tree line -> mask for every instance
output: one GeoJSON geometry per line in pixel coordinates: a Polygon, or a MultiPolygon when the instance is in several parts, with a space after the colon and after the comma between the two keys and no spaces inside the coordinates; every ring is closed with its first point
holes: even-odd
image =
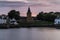
{"type": "MultiPolygon", "coordinates": [[[[60,15],[60,12],[48,12],[50,13],[44,12],[46,13],[42,12],[39,12],[37,16],[36,15],[37,20],[49,21],[52,21],[52,23],[57,16],[58,15],[60,15]]],[[[10,10],[12,11],[8,12],[8,16],[10,19],[15,18],[17,20],[21,19],[20,18],[20,12],[15,10],[10,10]]]]}
{"type": "Polygon", "coordinates": [[[42,12],[38,12],[40,13],[35,17],[39,20],[47,21],[51,21],[54,22],[55,18],[58,18],[56,17],[60,15],[60,12],[48,12],[50,13],[44,12],[46,13],[42,12]]]}

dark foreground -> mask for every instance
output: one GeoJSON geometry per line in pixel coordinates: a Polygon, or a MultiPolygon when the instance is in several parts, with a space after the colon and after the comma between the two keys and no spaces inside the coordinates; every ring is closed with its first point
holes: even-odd
{"type": "Polygon", "coordinates": [[[26,28],[37,27],[44,27],[55,28],[59,28],[60,30],[60,25],[50,25],[52,24],[48,25],[8,25],[0,24],[0,29],[4,29],[15,28],[26,28]]]}

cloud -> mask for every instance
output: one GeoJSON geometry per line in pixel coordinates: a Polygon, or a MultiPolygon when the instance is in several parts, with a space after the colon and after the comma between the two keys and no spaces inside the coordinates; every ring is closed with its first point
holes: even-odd
{"type": "Polygon", "coordinates": [[[60,5],[60,0],[47,0],[51,3],[60,5]]]}
{"type": "Polygon", "coordinates": [[[56,4],[60,5],[60,0],[26,0],[32,3],[41,3],[50,5],[51,3],[51,5],[54,4],[55,5],[56,4]]]}
{"type": "Polygon", "coordinates": [[[1,1],[20,1],[30,3],[39,3],[50,4],[48,5],[52,4],[50,5],[55,4],[60,4],[60,0],[0,0],[1,1]]]}
{"type": "Polygon", "coordinates": [[[27,0],[6,0],[9,1],[17,1],[20,2],[18,1],[23,2],[27,2],[27,0]]]}
{"type": "Polygon", "coordinates": [[[47,0],[26,0],[29,2],[27,3],[34,4],[39,4],[50,5],[54,5],[52,4],[51,3],[51,2],[47,0]]]}
{"type": "Polygon", "coordinates": [[[39,4],[51,5],[56,4],[60,4],[60,0],[0,0],[1,1],[16,1],[25,2],[31,4],[38,4],[41,3],[39,4]]]}
{"type": "Polygon", "coordinates": [[[0,1],[0,5],[4,7],[5,6],[11,6],[9,7],[14,6],[12,7],[17,6],[17,7],[22,6],[30,6],[28,5],[33,6],[51,6],[48,2],[44,1],[37,0],[37,3],[36,0],[32,0],[34,1],[30,0],[31,1],[28,0],[21,1],[21,0],[19,1],[21,2],[17,1],[19,2],[14,1],[16,2],[12,1],[11,3],[11,0],[9,1],[0,1]]]}
{"type": "Polygon", "coordinates": [[[16,7],[27,6],[27,3],[23,2],[16,2],[4,1],[0,1],[0,7],[16,7]]]}

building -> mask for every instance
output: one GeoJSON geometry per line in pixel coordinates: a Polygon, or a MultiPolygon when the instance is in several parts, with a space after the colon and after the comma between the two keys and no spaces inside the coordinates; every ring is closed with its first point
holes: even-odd
{"type": "Polygon", "coordinates": [[[6,24],[6,19],[1,19],[0,17],[0,24],[6,24]]]}
{"type": "Polygon", "coordinates": [[[29,6],[27,13],[27,22],[31,22],[33,19],[32,18],[32,14],[29,6]]]}
{"type": "Polygon", "coordinates": [[[0,24],[13,24],[17,25],[18,24],[17,21],[13,18],[14,19],[9,19],[7,15],[1,15],[0,18],[0,24]]]}
{"type": "Polygon", "coordinates": [[[27,16],[28,17],[20,17],[20,21],[23,22],[21,21],[26,22],[27,21],[28,22],[32,22],[33,20],[32,13],[30,9],[30,7],[28,7],[27,16]]]}
{"type": "Polygon", "coordinates": [[[10,19],[10,24],[13,24],[18,25],[17,21],[13,18],[14,19],[10,19]]]}
{"type": "Polygon", "coordinates": [[[58,17],[54,20],[54,24],[60,24],[60,17],[58,17]]]}
{"type": "Polygon", "coordinates": [[[6,24],[7,20],[6,19],[6,15],[0,15],[0,24],[6,24]]]}

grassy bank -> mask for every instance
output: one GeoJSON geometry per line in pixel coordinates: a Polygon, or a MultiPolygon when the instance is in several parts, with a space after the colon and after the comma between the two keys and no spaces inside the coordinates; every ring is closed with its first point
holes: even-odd
{"type": "Polygon", "coordinates": [[[54,22],[44,21],[36,21],[32,22],[20,22],[19,25],[29,26],[28,25],[30,26],[33,25],[37,26],[42,25],[52,25],[53,23],[54,22]]]}
{"type": "Polygon", "coordinates": [[[1,25],[0,23],[0,29],[4,29],[5,27],[5,29],[10,28],[22,28],[20,27],[24,28],[37,27],[45,27],[56,28],[60,28],[60,25],[54,25],[53,22],[43,21],[35,21],[33,22],[21,22],[17,25],[8,25],[8,27],[5,23],[5,25],[1,25]]]}

